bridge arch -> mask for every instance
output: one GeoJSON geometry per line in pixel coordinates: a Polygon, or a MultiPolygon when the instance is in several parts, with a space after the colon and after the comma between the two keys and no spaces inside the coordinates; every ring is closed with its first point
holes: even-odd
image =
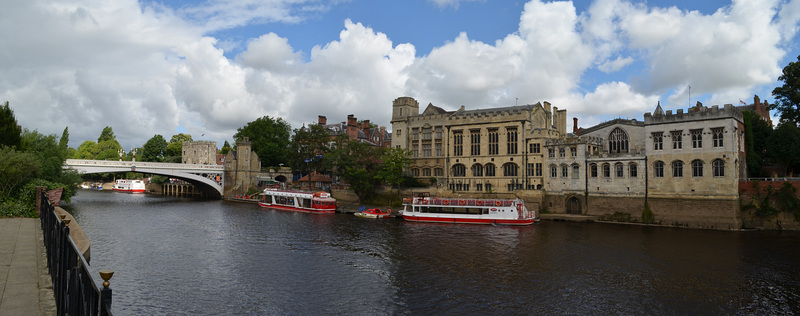
{"type": "Polygon", "coordinates": [[[67,159],[64,168],[73,169],[83,174],[134,172],[159,175],[184,180],[204,189],[209,189],[209,191],[216,192],[222,197],[224,185],[224,167],[220,165],[203,165],[171,163],[140,162],[124,161],[111,161],[89,160],[67,159]]]}

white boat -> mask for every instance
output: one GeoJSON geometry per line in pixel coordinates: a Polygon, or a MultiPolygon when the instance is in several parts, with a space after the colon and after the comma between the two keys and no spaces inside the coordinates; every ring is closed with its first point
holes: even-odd
{"type": "Polygon", "coordinates": [[[113,187],[113,191],[121,192],[138,193],[145,193],[145,182],[142,180],[135,180],[121,179],[116,181],[113,187]]]}
{"type": "Polygon", "coordinates": [[[529,225],[534,223],[536,218],[535,211],[528,210],[521,199],[459,199],[424,197],[402,199],[404,207],[400,214],[405,220],[419,222],[452,223],[475,224],[520,225],[529,225]]]}
{"type": "Polygon", "coordinates": [[[328,192],[309,192],[272,189],[267,188],[261,194],[260,206],[275,209],[320,214],[331,213],[335,213],[336,207],[336,201],[328,192]]]}

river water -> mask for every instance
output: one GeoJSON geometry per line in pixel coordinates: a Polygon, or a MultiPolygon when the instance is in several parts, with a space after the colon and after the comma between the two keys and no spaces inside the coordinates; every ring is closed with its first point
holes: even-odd
{"type": "Polygon", "coordinates": [[[119,315],[186,314],[394,315],[441,314],[569,314],[573,315],[638,314],[665,315],[683,314],[800,314],[800,232],[730,232],[593,223],[543,222],[527,227],[514,227],[413,223],[399,219],[367,220],[349,214],[317,215],[260,209],[257,205],[82,190],[65,208],[74,215],[91,241],[91,266],[116,270],[111,282],[114,312],[119,315]]]}

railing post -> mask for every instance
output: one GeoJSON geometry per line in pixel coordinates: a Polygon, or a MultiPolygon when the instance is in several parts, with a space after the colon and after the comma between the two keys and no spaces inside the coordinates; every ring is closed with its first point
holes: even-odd
{"type": "Polygon", "coordinates": [[[109,279],[113,276],[114,272],[113,270],[109,270],[100,270],[99,272],[101,277],[104,281],[100,296],[100,315],[103,316],[109,315],[109,312],[111,308],[112,300],[112,289],[108,287],[110,284],[109,279]]]}

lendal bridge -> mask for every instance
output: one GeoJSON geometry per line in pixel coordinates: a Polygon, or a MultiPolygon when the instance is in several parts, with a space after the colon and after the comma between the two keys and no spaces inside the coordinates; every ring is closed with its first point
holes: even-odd
{"type": "Polygon", "coordinates": [[[65,168],[72,169],[85,174],[98,173],[109,173],[134,172],[159,175],[184,180],[193,184],[198,187],[216,190],[223,197],[224,179],[224,166],[220,165],[189,164],[125,161],[91,160],[67,159],[64,166],[65,168]]]}

